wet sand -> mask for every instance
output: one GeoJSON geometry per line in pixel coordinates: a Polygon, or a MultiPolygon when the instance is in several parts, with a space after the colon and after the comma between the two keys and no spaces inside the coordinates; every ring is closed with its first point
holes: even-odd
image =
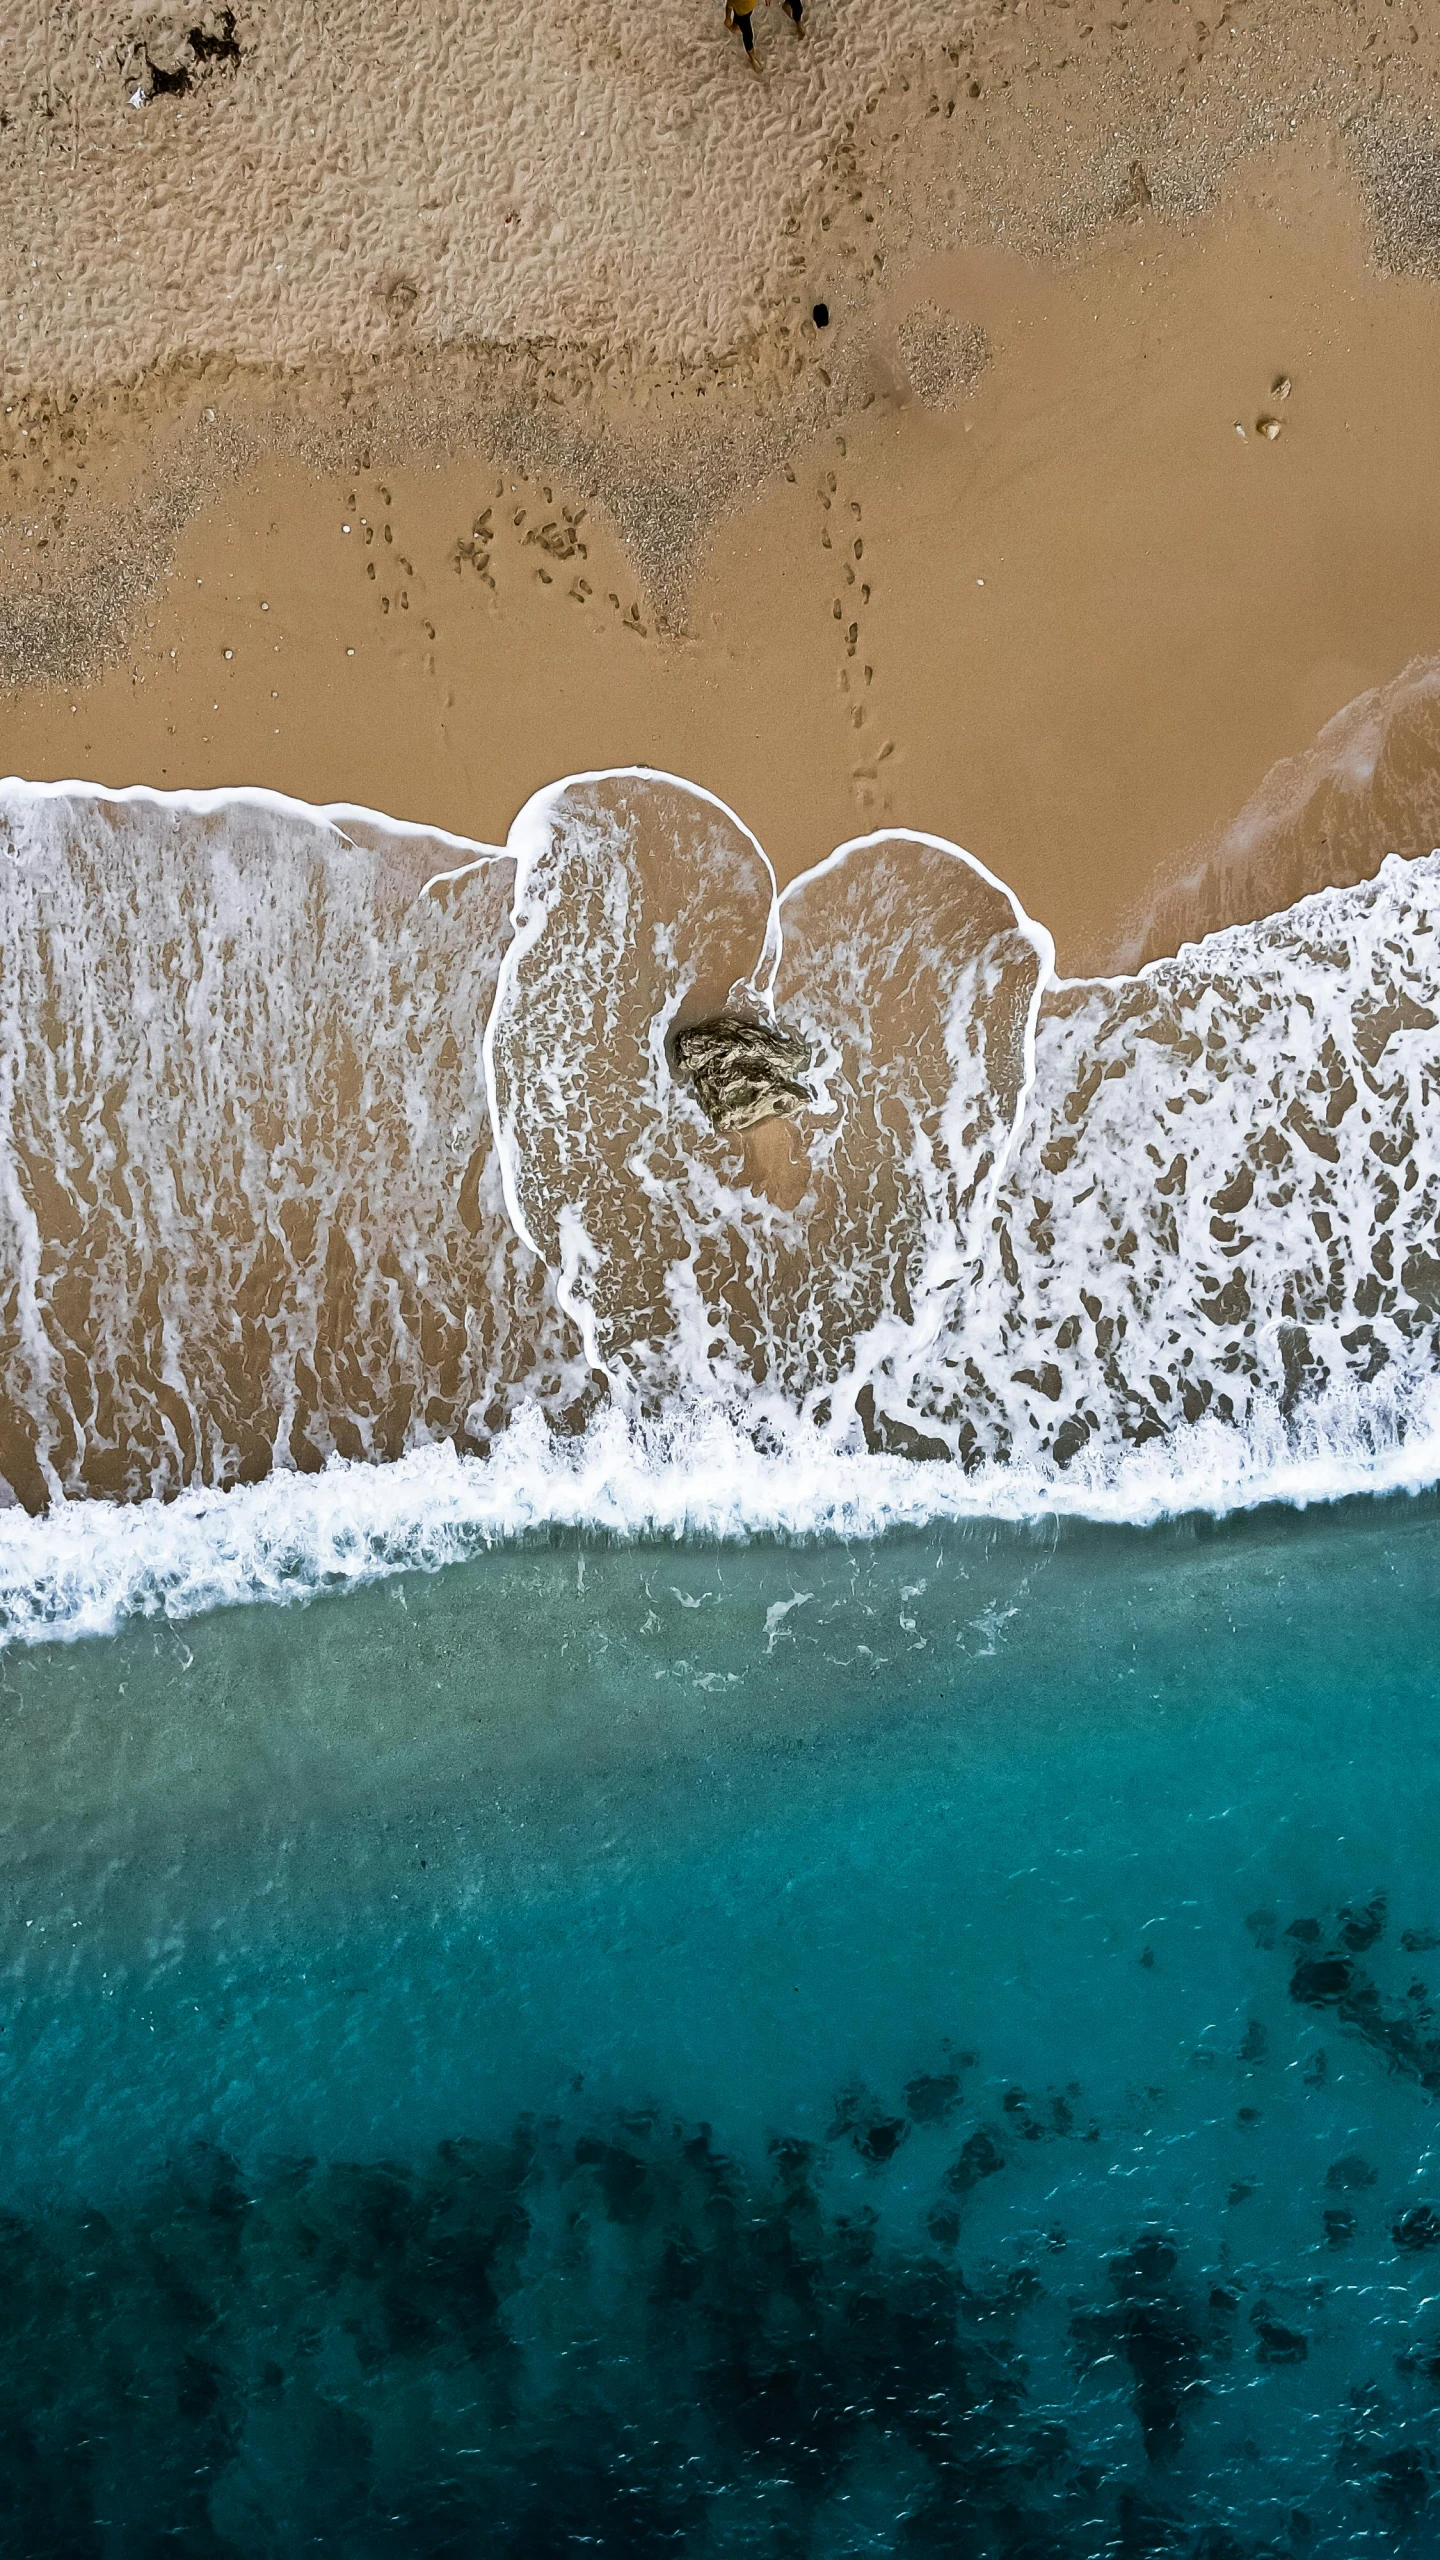
{"type": "Polygon", "coordinates": [[[25,687],[0,705],[0,765],[28,776],[200,786],[245,779],[314,800],[346,797],[493,841],[531,791],[564,771],[632,761],[686,774],[731,802],[788,878],[846,836],[891,822],[953,836],[1004,877],[1057,936],[1063,964],[1102,963],[1175,857],[1225,826],[1279,758],[1298,754],[1341,707],[1437,646],[1440,486],[1430,468],[1440,371],[1432,285],[1376,268],[1363,209],[1333,153],[1309,145],[1248,163],[1207,218],[1177,227],[1140,208],[1069,268],[1001,250],[943,252],[914,264],[878,302],[849,407],[812,430],[709,530],[669,617],[605,507],[580,487],[449,454],[325,474],[292,455],[254,460],[184,525],[168,572],[134,611],[125,652],[80,681],[25,687]],[[978,379],[935,407],[916,396],[901,353],[916,309],[989,350],[978,379]]]}

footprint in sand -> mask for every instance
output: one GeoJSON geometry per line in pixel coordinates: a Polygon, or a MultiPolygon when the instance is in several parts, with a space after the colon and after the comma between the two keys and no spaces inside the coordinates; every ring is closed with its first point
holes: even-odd
{"type": "MultiPolygon", "coordinates": [[[[864,537],[858,529],[864,518],[860,500],[841,498],[837,473],[832,469],[822,473],[817,490],[823,517],[837,504],[847,508],[855,529],[848,539],[853,563],[864,561],[864,537]]],[[[859,617],[847,620],[847,604],[843,595],[832,598],[832,618],[844,627],[845,660],[838,673],[838,685],[843,696],[851,692],[850,664],[857,659],[861,635],[859,617]]],[[[880,768],[894,752],[893,739],[882,746],[871,761],[851,771],[860,807],[867,812],[875,809],[880,768]]],[[[856,568],[848,561],[841,564],[844,586],[852,590],[858,585],[861,608],[870,603],[871,587],[857,580],[856,568]]],[[[866,727],[868,715],[864,704],[850,703],[851,730],[858,732],[866,727]]],[[[864,663],[855,671],[867,690],[874,680],[874,664],[864,663]]],[[[830,528],[822,522],[821,539],[824,548],[834,549],[830,528]]],[[[844,438],[836,437],[836,451],[842,460],[847,456],[844,438]]],[[[882,805],[882,814],[889,815],[888,798],[882,805]]]]}
{"type": "Polygon", "coordinates": [[[537,546],[550,558],[558,562],[567,562],[576,557],[588,558],[587,546],[580,537],[580,529],[585,517],[585,510],[562,508],[560,519],[553,518],[530,527],[524,534],[525,546],[537,546]]]}
{"type": "Polygon", "coordinates": [[[638,603],[632,602],[627,611],[622,609],[619,597],[614,591],[607,591],[607,600],[621,616],[620,627],[643,640],[649,637],[649,626],[643,621],[638,603]]]}
{"type": "Polygon", "coordinates": [[[451,554],[452,567],[458,577],[468,563],[482,580],[494,590],[496,582],[490,572],[491,553],[494,540],[490,509],[486,508],[474,519],[470,537],[457,539],[451,554]]]}

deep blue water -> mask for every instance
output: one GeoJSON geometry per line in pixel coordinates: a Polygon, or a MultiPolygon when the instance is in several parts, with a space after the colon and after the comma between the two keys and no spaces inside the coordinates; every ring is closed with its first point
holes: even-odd
{"type": "Polygon", "coordinates": [[[0,1661],[4,1972],[0,2000],[0,2549],[6,2554],[723,2555],[969,2554],[1035,2560],[1172,2552],[1212,2560],[1440,2550],[1440,1680],[1440,1506],[1426,1498],[1145,1532],[944,1530],[857,1548],[536,1546],[299,1609],[250,1608],[0,1661]]]}

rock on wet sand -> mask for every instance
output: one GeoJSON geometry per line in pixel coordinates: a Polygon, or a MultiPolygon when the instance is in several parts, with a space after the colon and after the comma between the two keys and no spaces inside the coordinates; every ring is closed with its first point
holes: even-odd
{"type": "Polygon", "coordinates": [[[689,1085],[713,1126],[722,1133],[741,1132],[771,1118],[793,1116],[813,1101],[804,1078],[810,1062],[809,1046],[801,1037],[780,1027],[728,1014],[678,1032],[671,1053],[677,1075],[689,1085]]]}

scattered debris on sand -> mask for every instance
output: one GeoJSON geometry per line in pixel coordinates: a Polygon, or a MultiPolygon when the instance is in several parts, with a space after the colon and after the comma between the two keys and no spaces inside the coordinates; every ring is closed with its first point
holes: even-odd
{"type": "Polygon", "coordinates": [[[926,406],[941,410],[972,392],[990,362],[990,343],[982,326],[961,320],[932,303],[922,303],[907,314],[898,329],[898,344],[913,391],[926,406]]]}
{"type": "Polygon", "coordinates": [[[208,13],[198,24],[173,29],[159,22],[138,40],[139,70],[129,72],[131,106],[141,107],[164,96],[188,96],[200,75],[216,69],[234,71],[243,59],[233,8],[225,7],[208,13]]]}

